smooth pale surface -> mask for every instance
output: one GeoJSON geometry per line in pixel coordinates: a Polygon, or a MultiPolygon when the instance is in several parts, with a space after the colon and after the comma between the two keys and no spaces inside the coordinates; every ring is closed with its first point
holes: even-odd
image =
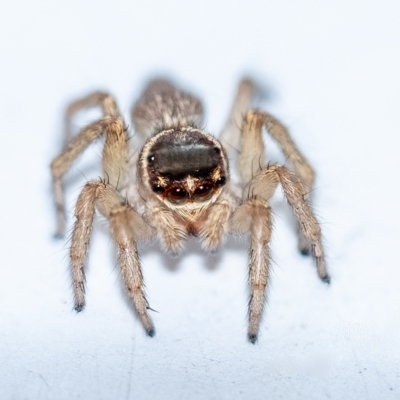
{"type": "MultiPolygon", "coordinates": [[[[399,289],[400,268],[398,192],[400,105],[400,5],[398,1],[218,1],[6,1],[2,3],[0,18],[0,168],[2,179],[1,205],[0,354],[0,392],[3,399],[334,399],[396,399],[400,398],[399,289]],[[77,316],[73,311],[68,266],[68,241],[52,241],[55,221],[50,191],[49,163],[61,148],[62,111],[69,100],[95,89],[109,90],[116,96],[128,122],[130,106],[150,76],[172,76],[183,86],[201,96],[208,111],[206,128],[217,135],[225,120],[239,77],[251,73],[264,87],[267,96],[261,105],[283,121],[290,129],[296,142],[318,172],[313,202],[323,228],[332,282],[330,288],[319,282],[313,263],[297,253],[292,217],[280,193],[273,199],[275,226],[272,244],[274,260],[265,315],[257,345],[253,346],[246,341],[247,269],[246,239],[229,241],[216,258],[204,255],[195,241],[189,241],[186,252],[175,261],[160,253],[157,244],[140,245],[147,290],[157,331],[155,338],[147,338],[126,299],[119,278],[114,249],[104,222],[96,222],[90,253],[86,310],[77,316]]],[[[85,181],[100,176],[100,144],[89,149],[65,178],[70,227],[75,199],[85,181]]],[[[271,161],[285,162],[273,143],[266,141],[271,161]]],[[[99,114],[91,111],[75,121],[77,129],[99,114]]]]}

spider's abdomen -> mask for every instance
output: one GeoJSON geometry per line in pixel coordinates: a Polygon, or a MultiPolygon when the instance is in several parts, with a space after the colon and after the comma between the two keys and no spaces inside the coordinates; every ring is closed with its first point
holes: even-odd
{"type": "Polygon", "coordinates": [[[149,83],[142,96],[133,108],[133,119],[136,131],[146,137],[152,136],[158,133],[162,130],[187,126],[196,127],[201,125],[203,118],[203,108],[199,99],[185,92],[179,90],[165,80],[154,80],[149,83]]]}

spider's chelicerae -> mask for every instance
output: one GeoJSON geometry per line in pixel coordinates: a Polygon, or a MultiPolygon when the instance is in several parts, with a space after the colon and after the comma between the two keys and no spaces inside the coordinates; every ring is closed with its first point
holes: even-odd
{"type": "Polygon", "coordinates": [[[145,141],[139,152],[131,151],[127,129],[114,98],[109,93],[95,92],[71,104],[66,113],[66,133],[73,115],[81,109],[96,106],[101,107],[103,117],[83,128],[78,135],[70,139],[63,151],[53,161],[51,167],[58,222],[57,236],[63,236],[66,223],[62,177],[77,157],[96,139],[105,136],[102,160],[104,179],[88,182],[79,195],[75,210],[75,220],[70,249],[71,270],[74,294],[74,308],[78,312],[85,307],[85,263],[96,208],[109,221],[112,237],[117,247],[122,277],[138,315],[148,335],[153,336],[155,332],[144,291],[143,277],[136,242],[156,237],[165,251],[174,255],[180,252],[188,236],[197,236],[205,250],[214,252],[229,234],[250,234],[249,262],[249,283],[250,289],[248,338],[253,344],[257,339],[270,271],[269,243],[272,227],[271,210],[268,201],[280,183],[286,198],[298,222],[299,248],[303,254],[311,253],[315,261],[318,275],[327,284],[330,280],[325,263],[320,227],[307,199],[314,180],[313,170],[294,144],[284,126],[270,114],[259,110],[249,110],[255,85],[249,80],[243,80],[240,84],[226,125],[219,139],[201,129],[203,114],[201,102],[195,97],[178,89],[165,80],[153,80],[132,109],[132,118],[135,130],[145,141]],[[292,165],[293,171],[282,165],[265,165],[265,151],[262,134],[263,127],[276,141],[292,165]],[[236,186],[230,179],[227,144],[238,152],[236,162],[240,181],[236,186]]]}

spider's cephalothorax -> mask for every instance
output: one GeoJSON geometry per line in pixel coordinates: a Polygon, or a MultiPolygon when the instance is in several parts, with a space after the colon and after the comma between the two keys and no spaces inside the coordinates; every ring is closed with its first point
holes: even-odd
{"type": "Polygon", "coordinates": [[[131,111],[135,130],[144,140],[143,150],[130,156],[128,134],[114,98],[106,93],[96,92],[71,104],[67,110],[66,147],[52,163],[53,186],[58,218],[58,236],[63,236],[65,229],[65,218],[62,177],[80,153],[94,140],[105,134],[106,138],[103,153],[103,171],[106,179],[88,182],[78,198],[75,213],[76,219],[70,248],[72,276],[76,311],[81,311],[85,305],[85,273],[84,269],[95,209],[109,220],[112,237],[117,245],[122,276],[144,328],[151,337],[155,332],[148,312],[149,307],[144,292],[143,278],[136,246],[137,241],[157,237],[163,249],[172,254],[178,254],[189,235],[197,236],[205,250],[213,252],[221,245],[228,234],[248,234],[250,238],[250,256],[249,279],[250,292],[248,337],[253,344],[257,339],[263,308],[270,267],[269,244],[272,227],[272,217],[268,201],[279,183],[298,221],[299,249],[302,254],[313,254],[320,279],[328,283],[330,279],[326,269],[320,227],[309,205],[308,196],[314,182],[314,172],[306,160],[297,149],[283,125],[266,112],[249,109],[254,86],[248,79],[241,82],[230,116],[219,140],[198,128],[203,116],[203,107],[197,98],[176,88],[167,81],[156,80],[151,82],[131,111]],[[265,150],[262,135],[263,126],[278,143],[293,166],[294,172],[283,166],[264,164],[265,150]],[[86,127],[76,136],[70,140],[70,120],[77,110],[92,106],[101,106],[104,116],[86,127]],[[239,149],[238,156],[235,151],[228,155],[236,158],[240,181],[235,185],[230,181],[227,150],[222,146],[228,144],[233,149],[239,149]],[[130,171],[132,167],[137,171],[135,177],[130,171]]]}

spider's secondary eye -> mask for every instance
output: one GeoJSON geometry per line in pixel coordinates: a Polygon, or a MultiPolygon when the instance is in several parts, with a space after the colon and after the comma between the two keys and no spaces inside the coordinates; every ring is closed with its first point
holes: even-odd
{"type": "Polygon", "coordinates": [[[221,186],[225,185],[226,181],[226,178],[223,176],[222,176],[216,181],[216,185],[220,187],[221,186]]]}
{"type": "Polygon", "coordinates": [[[154,162],[155,157],[153,156],[155,155],[149,155],[147,158],[147,162],[150,163],[154,162]]]}
{"type": "Polygon", "coordinates": [[[214,151],[216,154],[220,154],[220,149],[218,147],[214,147],[214,151]]]}
{"type": "Polygon", "coordinates": [[[153,186],[152,184],[152,189],[154,193],[160,194],[164,192],[164,188],[160,185],[158,184],[154,184],[153,186]]]}
{"type": "Polygon", "coordinates": [[[176,187],[174,188],[168,192],[168,198],[172,201],[177,203],[182,201],[186,199],[188,194],[185,189],[178,187],[176,187]]]}

